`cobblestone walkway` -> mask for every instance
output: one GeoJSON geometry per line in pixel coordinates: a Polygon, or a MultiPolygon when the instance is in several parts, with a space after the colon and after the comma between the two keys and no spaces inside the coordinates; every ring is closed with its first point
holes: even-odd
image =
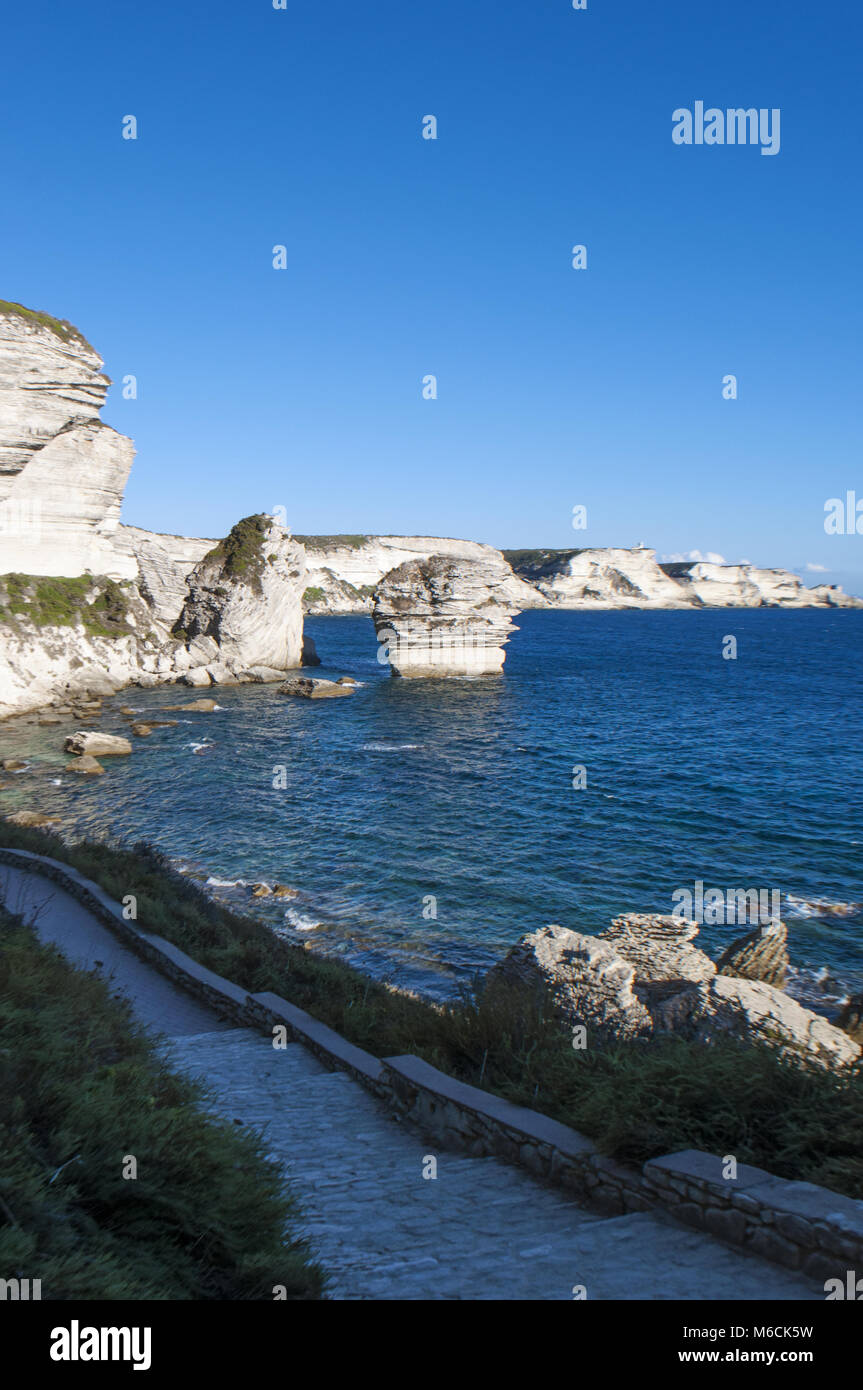
{"type": "Polygon", "coordinates": [[[819,1299],[824,1291],[810,1281],[648,1213],[605,1219],[503,1162],[442,1151],[397,1120],[363,1088],[342,1073],[330,1072],[299,1044],[276,1050],[266,1035],[229,1026],[125,948],[77,902],[47,879],[1,866],[0,893],[13,911],[41,908],[36,926],[41,938],[54,941],[75,964],[91,967],[97,959],[116,990],[129,997],[143,1022],[169,1036],[166,1047],[173,1065],[203,1078],[210,1087],[216,1112],[262,1131],[269,1153],[281,1163],[305,1212],[305,1229],[315,1254],[330,1277],[329,1296],[346,1299],[572,1299],[574,1286],[585,1286],[587,1299],[819,1299]],[[437,1177],[423,1177],[428,1157],[436,1158],[437,1177]]]}

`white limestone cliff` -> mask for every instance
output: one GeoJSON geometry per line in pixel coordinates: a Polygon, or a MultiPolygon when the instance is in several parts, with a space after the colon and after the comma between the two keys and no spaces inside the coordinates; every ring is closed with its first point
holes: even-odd
{"type": "MultiPolygon", "coordinates": [[[[667,576],[656,561],[656,551],[644,547],[585,549],[564,554],[559,564],[552,563],[539,570],[532,582],[537,590],[553,605],[561,607],[628,608],[675,608],[691,606],[692,600],[675,581],[667,576]]],[[[529,576],[521,570],[523,579],[529,576]]]]}
{"type": "Polygon", "coordinates": [[[133,526],[121,525],[115,543],[117,550],[131,557],[135,568],[138,589],[149,604],[155,621],[170,629],[176,622],[186,600],[188,577],[197,564],[219,543],[217,539],[196,538],[149,532],[133,526]]]}
{"type": "Polygon", "coordinates": [[[134,455],[133,443],[98,419],[110,383],[97,353],[72,326],[2,301],[0,311],[0,570],[75,577],[88,571],[118,579],[136,577],[135,561],[115,549],[122,497],[134,455]]]}
{"type": "Polygon", "coordinates": [[[222,541],[153,533],[120,524],[122,496],[134,455],[133,443],[99,420],[109,384],[98,354],[70,324],[4,301],[0,303],[0,718],[88,693],[106,694],[132,682],[152,684],[180,679],[199,686],[221,681],[274,679],[302,663],[303,548],[269,518],[246,518],[222,541]],[[247,543],[238,552],[237,534],[247,543]]]}
{"type": "Polygon", "coordinates": [[[264,667],[281,672],[301,665],[303,642],[302,596],[305,576],[305,554],[302,546],[271,518],[261,515],[238,522],[227,538],[206,555],[187,577],[187,597],[174,632],[179,633],[191,653],[211,651],[210,659],[199,662],[214,680],[236,677],[252,667],[264,667]]]}
{"type": "Polygon", "coordinates": [[[679,573],[676,582],[694,604],[712,607],[858,607],[863,605],[859,599],[846,595],[839,586],[822,585],[807,587],[798,576],[786,570],[761,568],[750,565],[723,565],[699,561],[686,567],[668,566],[679,573]]]}

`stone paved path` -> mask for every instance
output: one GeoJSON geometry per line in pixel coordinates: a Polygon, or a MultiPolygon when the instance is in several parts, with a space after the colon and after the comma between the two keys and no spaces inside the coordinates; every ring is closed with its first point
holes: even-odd
{"type": "Polygon", "coordinates": [[[203,1078],[210,1087],[216,1112],[262,1131],[269,1152],[282,1166],[305,1210],[305,1229],[315,1254],[330,1277],[329,1296],[347,1299],[572,1299],[575,1285],[583,1285],[590,1299],[819,1299],[824,1291],[813,1282],[648,1213],[606,1219],[499,1160],[439,1151],[344,1074],[329,1071],[299,1044],[275,1050],[266,1035],[228,1025],[126,949],[73,898],[40,876],[0,866],[0,896],[17,912],[40,906],[37,929],[42,939],[55,941],[75,964],[89,966],[99,959],[115,990],[127,994],[143,1022],[169,1036],[166,1047],[173,1065],[203,1078]],[[422,1177],[425,1157],[437,1159],[437,1178],[422,1177]]]}

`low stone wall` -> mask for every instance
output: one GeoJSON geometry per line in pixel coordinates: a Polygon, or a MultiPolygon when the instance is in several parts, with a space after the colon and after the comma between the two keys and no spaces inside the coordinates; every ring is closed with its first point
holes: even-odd
{"type": "Polygon", "coordinates": [[[526,1168],[540,1180],[567,1188],[581,1200],[610,1214],[657,1210],[735,1246],[818,1279],[845,1278],[847,1270],[863,1270],[863,1203],[809,1183],[783,1180],[763,1170],[695,1150],[654,1158],[638,1169],[603,1156],[586,1136],[545,1116],[458,1081],[413,1055],[378,1059],[354,1045],[304,1011],[273,993],[250,994],[206,968],[169,942],[124,918],[121,906],[93,882],[61,862],[28,852],[0,848],[0,862],[44,874],[84,904],[132,950],[230,1021],[269,1032],[283,1026],[288,1037],[308,1047],[324,1064],[348,1073],[438,1143],[479,1155],[497,1156],[526,1168]]]}
{"type": "Polygon", "coordinates": [[[587,1137],[542,1115],[452,1079],[415,1056],[384,1059],[383,1067],[396,1108],[441,1142],[477,1154],[497,1155],[526,1167],[540,1179],[570,1189],[581,1200],[613,1214],[662,1209],[677,1220],[759,1256],[819,1279],[844,1278],[847,1269],[863,1270],[863,1203],[807,1182],[794,1182],[777,1177],[764,1170],[694,1149],[650,1159],[640,1170],[603,1156],[587,1137]]]}

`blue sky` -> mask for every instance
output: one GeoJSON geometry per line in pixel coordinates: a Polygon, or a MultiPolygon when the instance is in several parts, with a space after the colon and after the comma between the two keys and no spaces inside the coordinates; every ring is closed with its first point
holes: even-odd
{"type": "Polygon", "coordinates": [[[284,12],[267,0],[63,4],[55,1],[6,13],[0,116],[4,187],[0,295],[75,321],[103,355],[114,383],[104,418],[137,441],[123,519],[155,529],[220,536],[239,516],[283,504],[294,531],[459,534],[503,546],[652,544],[663,556],[698,551],[786,567],[863,592],[863,536],[826,536],[824,500],[862,487],[860,406],[859,13],[853,4],[733,0],[721,6],[594,1],[581,13],[567,0],[441,0],[437,3],[288,0],[284,12]],[[677,147],[671,139],[673,109],[706,105],[781,108],[781,152],[765,158],[757,147],[677,147]],[[123,401],[118,383],[129,372],[138,378],[139,399],[123,401]],[[587,244],[588,270],[572,270],[570,247],[587,244]],[[588,530],[571,530],[573,505],[588,506],[588,530]],[[438,141],[420,138],[424,115],[438,117],[438,141]],[[722,400],[722,378],[737,375],[739,399],[722,400]],[[122,117],[137,116],[138,140],[121,139],[122,117]],[[438,377],[438,400],[422,399],[422,377],[438,377]],[[288,269],[272,269],[273,245],[287,246],[288,269]]]}

